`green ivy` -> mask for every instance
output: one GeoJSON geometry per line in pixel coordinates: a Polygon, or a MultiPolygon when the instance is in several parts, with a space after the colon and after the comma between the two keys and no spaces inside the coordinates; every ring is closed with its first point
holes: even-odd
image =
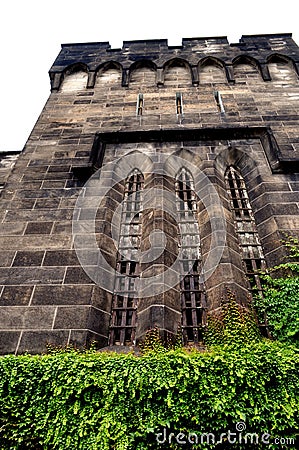
{"type": "Polygon", "coordinates": [[[160,329],[157,327],[153,327],[155,328],[150,329],[146,332],[143,340],[139,343],[139,347],[140,353],[144,355],[152,353],[154,354],[161,353],[165,353],[170,350],[177,350],[182,348],[182,331],[180,327],[177,332],[174,336],[167,335],[165,339],[162,337],[160,329]]]}
{"type": "Polygon", "coordinates": [[[254,312],[250,303],[250,301],[246,308],[242,306],[237,302],[235,294],[228,289],[226,297],[222,299],[220,311],[216,315],[215,313],[208,315],[206,328],[204,334],[204,341],[206,345],[211,346],[215,345],[228,344],[236,346],[239,345],[251,344],[253,342],[258,342],[261,338],[254,312]]]}
{"type": "MultiPolygon", "coordinates": [[[[112,353],[89,351],[82,353],[72,350],[37,356],[5,356],[0,358],[0,448],[4,450],[74,450],[130,450],[198,448],[203,449],[213,448],[220,449],[230,448],[229,443],[207,445],[207,433],[214,433],[216,441],[220,439],[221,434],[236,433],[240,440],[240,434],[236,428],[239,423],[246,425],[246,433],[256,433],[260,440],[265,432],[269,434],[269,445],[260,444],[249,447],[238,440],[237,449],[258,448],[277,449],[282,447],[274,439],[296,439],[296,432],[299,427],[299,357],[297,348],[277,342],[262,341],[236,347],[227,344],[213,348],[207,352],[179,350],[141,355],[112,353]],[[200,439],[198,444],[182,446],[177,440],[196,436],[200,439]]],[[[297,448],[295,444],[286,448],[297,448]]]]}
{"type": "Polygon", "coordinates": [[[299,247],[299,243],[297,239],[289,236],[288,239],[282,242],[289,251],[288,261],[277,265],[266,272],[260,272],[260,278],[262,283],[263,295],[255,295],[254,303],[261,321],[266,314],[269,329],[273,338],[298,345],[299,341],[299,247]]]}

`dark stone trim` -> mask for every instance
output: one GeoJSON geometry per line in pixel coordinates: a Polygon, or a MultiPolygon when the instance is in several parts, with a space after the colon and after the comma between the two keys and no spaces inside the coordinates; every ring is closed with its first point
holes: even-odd
{"type": "Polygon", "coordinates": [[[90,166],[94,171],[101,167],[104,157],[106,144],[121,143],[148,142],[171,142],[196,141],[227,140],[229,146],[229,141],[241,139],[260,139],[264,149],[273,173],[292,173],[299,172],[299,161],[295,159],[288,159],[283,157],[275,138],[270,127],[229,127],[226,126],[222,128],[180,129],[162,129],[129,131],[101,132],[96,133],[90,156],[90,166]]]}
{"type": "Polygon", "coordinates": [[[128,87],[129,83],[129,76],[130,74],[129,69],[123,69],[122,72],[122,80],[121,85],[124,87],[128,87]]]}
{"type": "Polygon", "coordinates": [[[271,78],[268,66],[267,64],[261,63],[260,66],[262,76],[264,81],[271,81],[271,78]]]}

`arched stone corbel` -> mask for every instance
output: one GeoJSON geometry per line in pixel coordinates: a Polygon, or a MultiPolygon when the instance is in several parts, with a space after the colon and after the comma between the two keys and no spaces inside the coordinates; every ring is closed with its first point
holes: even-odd
{"type": "Polygon", "coordinates": [[[235,83],[234,72],[232,64],[225,64],[225,69],[226,75],[228,82],[233,83],[235,83]]]}
{"type": "Polygon", "coordinates": [[[264,81],[271,81],[271,77],[270,74],[268,67],[268,65],[263,63],[261,65],[260,63],[261,73],[264,81]]]}
{"type": "Polygon", "coordinates": [[[198,67],[196,66],[192,66],[191,68],[192,80],[192,84],[194,85],[198,85],[199,83],[199,78],[198,67]]]}
{"type": "Polygon", "coordinates": [[[164,72],[163,68],[157,68],[156,76],[156,80],[157,86],[161,86],[164,85],[164,72]]]}
{"type": "Polygon", "coordinates": [[[129,69],[123,69],[122,72],[122,83],[121,83],[123,87],[128,87],[129,83],[129,76],[130,74],[129,69]]]}
{"type": "Polygon", "coordinates": [[[96,72],[94,71],[90,71],[92,72],[88,72],[87,88],[94,88],[95,84],[96,76],[96,72]]]}

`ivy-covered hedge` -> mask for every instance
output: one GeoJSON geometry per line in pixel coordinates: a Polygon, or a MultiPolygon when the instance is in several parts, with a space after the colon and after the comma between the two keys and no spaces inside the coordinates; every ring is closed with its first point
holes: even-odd
{"type": "Polygon", "coordinates": [[[39,356],[5,356],[0,358],[0,449],[86,450],[184,448],[290,448],[297,448],[293,440],[299,427],[299,357],[297,348],[278,343],[263,341],[243,346],[224,345],[205,352],[180,350],[151,353],[142,356],[108,353],[65,351],[39,356]]]}

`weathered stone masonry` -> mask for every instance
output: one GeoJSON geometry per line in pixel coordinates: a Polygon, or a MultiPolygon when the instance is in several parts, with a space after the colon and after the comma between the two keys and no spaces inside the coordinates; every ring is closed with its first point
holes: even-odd
{"type": "MultiPolygon", "coordinates": [[[[271,265],[283,256],[280,241],[285,232],[299,237],[299,138],[298,134],[299,102],[299,49],[289,34],[243,36],[238,44],[228,44],[226,37],[183,39],[181,46],[172,47],[164,40],[134,41],[124,42],[122,49],[111,49],[109,43],[65,44],[50,70],[51,94],[22,152],[13,168],[4,164],[0,231],[0,353],[43,352],[48,342],[54,345],[86,345],[95,339],[100,347],[108,346],[113,296],[95,283],[82,268],[74,249],[72,223],[74,207],[83,185],[97,168],[131,152],[147,157],[152,155],[167,154],[180,156],[193,164],[207,176],[217,191],[225,212],[227,239],[222,258],[213,275],[205,283],[206,303],[204,313],[216,310],[227,287],[235,291],[240,302],[246,304],[249,286],[245,274],[231,205],[225,180],[226,168],[233,166],[237,168],[245,182],[266,264],[271,265]],[[138,111],[138,99],[142,98],[142,112],[138,111]]],[[[179,285],[160,295],[146,298],[139,304],[136,319],[136,339],[140,338],[149,327],[156,325],[166,332],[175,333],[181,319],[179,285]]],[[[160,227],[165,233],[168,243],[163,256],[154,266],[140,265],[144,273],[158,273],[162,264],[171,265],[177,254],[176,224],[158,211],[153,215],[145,211],[141,219],[143,238],[140,245],[143,251],[149,247],[148,233],[160,227]]],[[[125,192],[125,183],[121,182],[110,191],[96,218],[96,229],[99,245],[112,267],[117,266],[117,253],[111,237],[110,221],[125,192]]],[[[199,198],[197,208],[202,257],[204,262],[210,250],[211,226],[204,207],[199,198]]],[[[160,186],[174,193],[174,181],[165,176],[157,177],[144,173],[144,187],[160,186]]]]}

